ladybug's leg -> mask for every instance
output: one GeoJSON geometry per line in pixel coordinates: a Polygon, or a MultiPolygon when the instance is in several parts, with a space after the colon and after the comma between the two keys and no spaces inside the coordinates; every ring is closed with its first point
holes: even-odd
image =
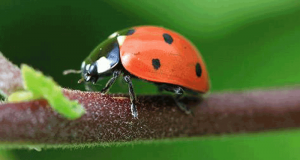
{"type": "Polygon", "coordinates": [[[182,104],[181,99],[184,93],[184,89],[182,87],[174,85],[166,84],[159,84],[158,87],[159,87],[159,91],[162,91],[163,90],[175,93],[177,95],[174,98],[175,101],[178,107],[187,114],[191,114],[192,113],[190,109],[183,103],[182,104]]]}
{"type": "Polygon", "coordinates": [[[108,92],[110,88],[114,83],[117,78],[121,73],[121,71],[119,70],[115,70],[113,73],[113,77],[107,82],[105,87],[101,90],[101,93],[105,93],[104,94],[108,92]]]}
{"type": "Polygon", "coordinates": [[[173,91],[176,95],[174,99],[177,104],[178,107],[187,114],[191,114],[192,112],[187,106],[180,101],[181,97],[182,98],[184,91],[181,87],[177,86],[178,87],[174,87],[173,90],[173,91]]]}
{"type": "Polygon", "coordinates": [[[136,97],[134,92],[133,87],[131,80],[130,75],[125,75],[124,78],[125,82],[127,83],[129,88],[129,92],[131,104],[131,112],[133,117],[136,118],[138,117],[138,113],[136,105],[136,97]]]}

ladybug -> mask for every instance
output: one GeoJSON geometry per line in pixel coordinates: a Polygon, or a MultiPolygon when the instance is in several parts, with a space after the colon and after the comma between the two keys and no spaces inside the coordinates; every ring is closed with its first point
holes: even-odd
{"type": "Polygon", "coordinates": [[[171,30],[155,26],[137,26],[118,31],[112,34],[104,41],[98,45],[82,63],[81,67],[82,81],[95,83],[104,76],[112,76],[105,86],[101,91],[103,93],[107,93],[117,78],[121,75],[128,85],[131,104],[131,113],[134,118],[138,118],[138,113],[136,105],[137,100],[134,91],[131,79],[134,78],[142,79],[156,84],[160,90],[169,91],[175,93],[175,100],[180,109],[189,114],[191,112],[180,100],[185,92],[198,94],[207,92],[209,89],[209,77],[203,60],[198,50],[191,42],[181,35],[171,30]]]}

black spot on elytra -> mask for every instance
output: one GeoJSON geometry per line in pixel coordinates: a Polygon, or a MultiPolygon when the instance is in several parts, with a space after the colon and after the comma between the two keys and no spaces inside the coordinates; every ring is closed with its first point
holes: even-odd
{"type": "Polygon", "coordinates": [[[173,40],[173,39],[169,34],[165,33],[164,32],[163,37],[166,43],[171,44],[172,44],[173,40]]]}
{"type": "Polygon", "coordinates": [[[135,30],[136,29],[129,29],[126,35],[130,35],[134,34],[135,30]]]}
{"type": "Polygon", "coordinates": [[[159,69],[161,65],[160,64],[160,60],[158,59],[152,59],[152,64],[154,68],[154,69],[158,70],[159,69]]]}
{"type": "Polygon", "coordinates": [[[199,63],[197,63],[196,66],[196,73],[197,77],[201,77],[202,73],[202,71],[201,67],[199,63]]]}

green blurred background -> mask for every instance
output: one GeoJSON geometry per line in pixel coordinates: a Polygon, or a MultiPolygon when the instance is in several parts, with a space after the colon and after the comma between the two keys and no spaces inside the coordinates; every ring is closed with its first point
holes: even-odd
{"type": "MultiPolygon", "coordinates": [[[[226,90],[239,90],[268,87],[275,87],[299,84],[300,80],[300,43],[300,1],[296,0],[175,0],[97,0],[76,1],[72,0],[59,1],[35,0],[0,0],[0,51],[7,57],[16,64],[27,63],[53,77],[61,86],[76,89],[83,89],[82,85],[77,84],[78,75],[63,76],[62,71],[66,69],[79,69],[81,62],[90,52],[93,48],[113,32],[127,27],[139,25],[158,25],[177,31],[189,39],[199,48],[206,62],[211,79],[212,87],[211,92],[226,90]]],[[[231,136],[196,138],[188,140],[177,140],[170,142],[161,142],[107,147],[109,148],[97,147],[92,149],[35,151],[15,150],[10,153],[18,159],[90,159],[94,158],[103,159],[193,159],[300,159],[298,152],[300,148],[300,132],[278,132],[274,133],[231,136]]],[[[135,81],[134,86],[139,94],[155,94],[157,89],[151,84],[135,81]]],[[[126,86],[120,89],[114,86],[112,92],[126,92],[126,86]]],[[[100,82],[99,87],[104,84],[100,82]]]]}

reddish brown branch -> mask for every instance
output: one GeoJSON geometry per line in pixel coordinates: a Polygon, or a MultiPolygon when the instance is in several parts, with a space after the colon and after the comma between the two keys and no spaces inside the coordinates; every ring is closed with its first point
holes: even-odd
{"type": "Polygon", "coordinates": [[[4,94],[5,96],[9,95],[15,91],[23,89],[22,79],[20,69],[16,66],[14,65],[2,55],[1,51],[0,53],[0,90],[0,94],[4,94]]]}
{"type": "Polygon", "coordinates": [[[276,90],[223,93],[212,94],[202,100],[198,99],[185,99],[194,112],[194,116],[185,114],[178,109],[170,96],[140,96],[138,105],[139,119],[133,119],[129,108],[130,104],[129,99],[115,95],[103,95],[95,93],[65,90],[65,94],[72,99],[76,99],[84,105],[87,111],[85,115],[79,119],[73,121],[67,120],[56,113],[52,111],[45,100],[34,101],[15,104],[0,104],[0,141],[5,142],[20,142],[43,143],[55,144],[122,141],[143,140],[207,135],[252,132],[300,127],[300,88],[293,89],[292,88],[276,90]]]}

